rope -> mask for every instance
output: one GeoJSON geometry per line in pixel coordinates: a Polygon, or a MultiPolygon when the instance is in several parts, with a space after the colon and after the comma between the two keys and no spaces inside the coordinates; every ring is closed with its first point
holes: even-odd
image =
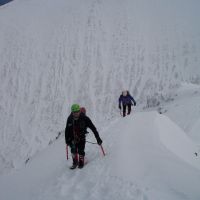
{"type": "Polygon", "coordinates": [[[88,141],[85,142],[92,144],[98,144],[93,142],[88,141]]]}

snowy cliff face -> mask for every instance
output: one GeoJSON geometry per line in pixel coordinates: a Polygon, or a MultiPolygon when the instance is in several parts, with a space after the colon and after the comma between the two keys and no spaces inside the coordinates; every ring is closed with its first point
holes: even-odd
{"type": "Polygon", "coordinates": [[[64,128],[71,103],[79,103],[87,108],[88,112],[95,122],[99,123],[118,115],[117,104],[118,97],[123,89],[128,89],[138,103],[147,103],[152,102],[156,103],[161,99],[170,99],[172,89],[177,87],[181,81],[188,81],[200,83],[200,32],[197,26],[198,12],[200,4],[195,1],[190,2],[179,0],[160,1],[154,0],[88,0],[84,1],[78,0],[71,1],[67,0],[31,0],[27,1],[21,0],[16,0],[0,8],[0,120],[0,172],[4,171],[22,164],[32,155],[45,146],[64,128]]]}

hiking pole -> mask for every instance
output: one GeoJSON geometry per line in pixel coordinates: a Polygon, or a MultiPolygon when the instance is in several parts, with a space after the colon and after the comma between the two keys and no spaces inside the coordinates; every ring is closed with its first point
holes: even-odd
{"type": "Polygon", "coordinates": [[[68,161],[68,145],[66,145],[66,155],[68,161]]]}

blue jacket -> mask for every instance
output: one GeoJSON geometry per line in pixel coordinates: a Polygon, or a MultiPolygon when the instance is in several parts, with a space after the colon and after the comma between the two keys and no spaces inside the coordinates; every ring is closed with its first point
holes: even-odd
{"type": "Polygon", "coordinates": [[[121,103],[124,105],[126,105],[131,104],[132,106],[132,100],[135,105],[136,103],[136,102],[133,97],[129,94],[125,95],[127,96],[120,95],[119,100],[119,105],[120,107],[121,103]]]}

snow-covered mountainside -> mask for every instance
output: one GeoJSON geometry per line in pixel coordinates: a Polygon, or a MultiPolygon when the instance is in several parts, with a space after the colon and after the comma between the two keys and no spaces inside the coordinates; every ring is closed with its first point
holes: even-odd
{"type": "MultiPolygon", "coordinates": [[[[13,172],[12,174],[0,176],[0,196],[2,200],[62,200],[66,199],[77,200],[87,199],[88,200],[111,200],[109,199],[119,200],[199,200],[200,196],[199,188],[200,180],[200,157],[193,154],[200,150],[196,144],[191,141],[189,137],[173,122],[167,117],[154,112],[142,112],[134,113],[127,117],[117,119],[102,131],[100,136],[104,139],[103,146],[107,156],[103,155],[98,145],[86,144],[86,156],[87,164],[81,169],[70,170],[69,167],[72,162],[71,158],[67,161],[64,149],[65,149],[64,137],[60,138],[53,144],[36,156],[31,159],[26,166],[13,172]]],[[[91,141],[95,140],[92,133],[87,136],[87,140],[91,141]]]]}
{"type": "Polygon", "coordinates": [[[65,0],[17,0],[0,7],[0,111],[0,172],[17,167],[26,162],[28,158],[46,146],[57,136],[58,132],[64,129],[67,116],[71,103],[79,103],[85,106],[96,123],[102,125],[109,119],[114,118],[118,115],[117,104],[118,97],[123,89],[128,89],[135,98],[138,104],[149,106],[157,105],[162,100],[169,100],[174,94],[174,90],[182,81],[200,84],[200,32],[198,25],[200,3],[196,1],[176,0],[162,1],[152,0],[65,0]]]}

